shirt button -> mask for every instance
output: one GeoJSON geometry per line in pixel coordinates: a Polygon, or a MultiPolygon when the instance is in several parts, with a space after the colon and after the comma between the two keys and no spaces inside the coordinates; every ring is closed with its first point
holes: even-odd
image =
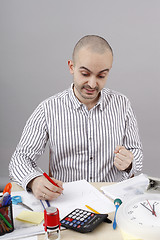
{"type": "Polygon", "coordinates": [[[90,160],[94,159],[92,158],[94,157],[90,157],[90,160]]]}

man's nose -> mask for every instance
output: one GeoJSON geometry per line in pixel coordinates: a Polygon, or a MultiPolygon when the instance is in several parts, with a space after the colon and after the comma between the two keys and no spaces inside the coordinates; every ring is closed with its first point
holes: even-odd
{"type": "Polygon", "coordinates": [[[88,85],[93,89],[95,88],[97,84],[96,79],[95,77],[91,77],[88,81],[88,85]]]}

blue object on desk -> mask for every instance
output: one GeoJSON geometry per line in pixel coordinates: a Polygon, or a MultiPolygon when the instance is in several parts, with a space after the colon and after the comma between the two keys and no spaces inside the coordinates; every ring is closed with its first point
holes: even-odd
{"type": "Polygon", "coordinates": [[[1,199],[2,206],[6,206],[10,204],[11,202],[11,195],[7,192],[6,191],[3,195],[3,197],[1,199]]]}
{"type": "Polygon", "coordinates": [[[12,203],[16,205],[21,205],[29,210],[33,211],[33,209],[32,209],[28,206],[22,202],[22,200],[21,196],[13,196],[12,199],[12,203]]]}
{"type": "Polygon", "coordinates": [[[116,208],[115,215],[114,216],[113,229],[115,230],[117,225],[116,218],[117,211],[119,207],[122,203],[122,201],[121,200],[117,198],[117,199],[114,200],[114,204],[116,208]]]}

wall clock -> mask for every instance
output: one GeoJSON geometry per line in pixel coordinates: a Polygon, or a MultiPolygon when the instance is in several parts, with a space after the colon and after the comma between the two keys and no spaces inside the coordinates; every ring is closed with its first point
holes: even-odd
{"type": "Polygon", "coordinates": [[[117,214],[117,223],[120,228],[121,229],[125,232],[138,238],[141,238],[145,240],[159,240],[160,238],[160,194],[150,194],[144,193],[144,194],[134,197],[123,202],[119,207],[117,214]]]}

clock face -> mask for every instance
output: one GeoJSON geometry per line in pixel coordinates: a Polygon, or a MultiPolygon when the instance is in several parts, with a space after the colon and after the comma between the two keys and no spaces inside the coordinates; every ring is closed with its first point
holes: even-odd
{"type": "Polygon", "coordinates": [[[117,223],[120,228],[125,232],[138,237],[142,237],[145,239],[160,239],[160,194],[143,194],[129,200],[123,203],[122,204],[119,208],[117,214],[117,223]]]}

